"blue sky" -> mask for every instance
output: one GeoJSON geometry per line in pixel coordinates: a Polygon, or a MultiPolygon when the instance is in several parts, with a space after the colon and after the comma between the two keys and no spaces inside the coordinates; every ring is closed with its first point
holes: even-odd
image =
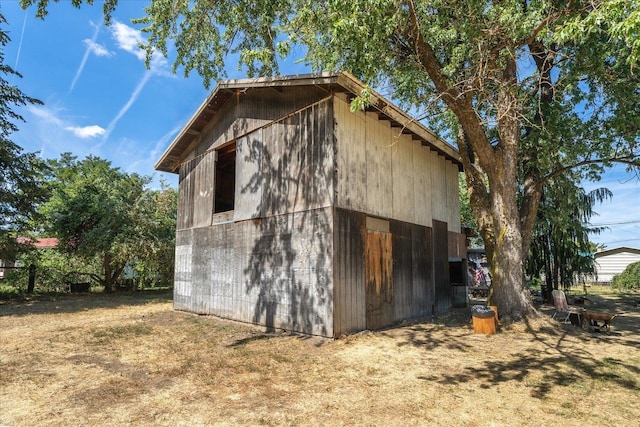
{"type": "MultiPolygon", "coordinates": [[[[57,158],[61,152],[70,152],[81,158],[91,154],[105,158],[125,171],[155,176],[155,184],[161,176],[172,185],[178,184],[176,175],[154,172],[153,165],[210,91],[203,87],[201,78],[195,73],[186,79],[179,69],[177,76],[171,73],[172,57],[167,60],[159,55],[153,59],[149,71],[144,66],[144,55],[137,46],[144,36],[130,19],[144,16],[145,1],[121,1],[115,13],[110,28],[103,25],[101,6],[87,6],[77,9],[66,2],[52,4],[44,21],[35,18],[35,9],[22,10],[17,0],[2,0],[0,11],[7,20],[11,41],[5,49],[5,62],[23,75],[22,79],[12,81],[24,92],[43,101],[45,106],[29,106],[19,111],[28,122],[19,124],[20,130],[12,139],[28,152],[39,151],[44,158],[57,158]]],[[[610,224],[609,229],[592,239],[609,247],[625,246],[640,247],[640,184],[618,167],[597,183],[584,183],[587,189],[604,186],[614,191],[614,198],[595,209],[600,215],[593,218],[593,224],[610,224]]],[[[306,69],[292,60],[284,64],[281,70],[283,74],[305,73],[306,69]]],[[[246,78],[231,59],[227,68],[229,78],[246,78]]]]}

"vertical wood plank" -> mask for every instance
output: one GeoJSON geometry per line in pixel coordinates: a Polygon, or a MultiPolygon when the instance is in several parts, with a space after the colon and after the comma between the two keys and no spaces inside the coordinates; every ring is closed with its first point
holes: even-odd
{"type": "Polygon", "coordinates": [[[365,282],[366,290],[366,316],[368,329],[378,329],[390,325],[393,321],[393,267],[392,238],[390,233],[386,233],[375,231],[367,231],[367,237],[365,249],[365,256],[366,274],[365,282]]]}
{"type": "Polygon", "coordinates": [[[428,287],[431,270],[427,253],[427,247],[429,243],[426,239],[427,235],[425,227],[415,224],[411,226],[411,243],[412,269],[413,293],[410,299],[411,312],[414,317],[422,317],[427,316],[430,312],[431,307],[428,301],[428,287]]]}
{"type": "Polygon", "coordinates": [[[367,208],[367,183],[366,144],[365,140],[366,134],[363,130],[365,125],[365,114],[361,112],[350,112],[348,101],[336,95],[334,104],[336,127],[336,136],[337,154],[336,165],[337,171],[336,206],[361,212],[365,212],[367,208]]]}
{"type": "Polygon", "coordinates": [[[203,227],[211,225],[214,206],[215,190],[215,163],[216,153],[213,151],[192,160],[196,163],[193,176],[195,180],[192,184],[194,188],[193,191],[193,227],[203,227]]]}
{"type": "Polygon", "coordinates": [[[392,157],[392,196],[393,214],[392,218],[410,223],[414,221],[414,208],[415,202],[414,197],[413,142],[409,136],[400,134],[400,128],[394,128],[392,131],[392,145],[391,149],[392,157]]]}
{"type": "Polygon", "coordinates": [[[445,159],[434,152],[431,152],[432,159],[431,164],[431,193],[433,220],[437,220],[445,223],[449,217],[447,210],[447,201],[446,196],[447,192],[446,187],[446,166],[445,159]]]}
{"type": "Polygon", "coordinates": [[[261,169],[263,145],[262,128],[236,141],[236,179],[235,202],[234,221],[240,221],[263,216],[262,197],[263,199],[262,168],[261,169]]]}
{"type": "Polygon", "coordinates": [[[189,228],[192,226],[193,210],[193,200],[192,175],[194,162],[190,161],[182,164],[179,169],[179,197],[177,219],[177,229],[181,230],[189,228]]]}
{"type": "Polygon", "coordinates": [[[388,218],[392,217],[392,192],[391,161],[391,131],[390,127],[381,125],[375,113],[366,113],[365,123],[366,141],[366,179],[367,207],[366,212],[379,216],[388,218]]]}
{"type": "Polygon", "coordinates": [[[433,220],[433,245],[434,251],[433,255],[434,275],[434,290],[435,292],[434,299],[436,314],[446,313],[451,307],[451,294],[449,276],[448,251],[448,241],[447,222],[433,220]]]}
{"type": "Polygon", "coordinates": [[[447,160],[446,165],[446,178],[447,200],[447,210],[449,215],[447,219],[450,231],[460,232],[460,216],[459,193],[459,174],[457,165],[447,160]]]}
{"type": "Polygon", "coordinates": [[[391,220],[390,224],[393,246],[393,291],[394,321],[398,321],[416,316],[411,310],[413,293],[412,258],[411,225],[406,222],[391,220]]]}
{"type": "Polygon", "coordinates": [[[432,219],[432,207],[431,192],[433,191],[431,181],[431,156],[430,151],[427,147],[423,147],[419,141],[413,141],[412,145],[413,149],[413,164],[414,186],[414,223],[430,227],[432,219]]]}

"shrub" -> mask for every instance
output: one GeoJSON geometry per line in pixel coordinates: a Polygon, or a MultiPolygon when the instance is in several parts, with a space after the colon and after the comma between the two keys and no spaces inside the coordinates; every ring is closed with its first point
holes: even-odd
{"type": "Polygon", "coordinates": [[[622,289],[629,289],[640,288],[640,262],[636,262],[627,266],[624,271],[620,274],[613,277],[612,283],[612,287],[622,289]]]}

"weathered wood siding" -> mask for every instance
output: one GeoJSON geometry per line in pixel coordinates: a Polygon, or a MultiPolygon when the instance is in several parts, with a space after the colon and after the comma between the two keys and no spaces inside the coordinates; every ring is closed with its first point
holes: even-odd
{"type": "Polygon", "coordinates": [[[451,296],[451,288],[449,272],[448,247],[448,240],[447,223],[435,220],[433,222],[433,236],[432,243],[434,250],[433,260],[434,300],[435,314],[440,314],[445,313],[452,307],[451,296]]]}
{"type": "Polygon", "coordinates": [[[365,282],[365,274],[364,255],[365,251],[364,236],[366,215],[341,209],[334,209],[334,257],[333,262],[334,270],[334,332],[335,336],[366,329],[365,282]]]}
{"type": "MultiPolygon", "coordinates": [[[[372,328],[384,327],[405,319],[420,318],[434,314],[435,306],[432,228],[404,222],[392,220],[388,221],[369,217],[361,213],[335,208],[334,213],[335,218],[334,235],[334,332],[336,336],[346,333],[372,328]],[[371,313],[368,301],[375,300],[375,289],[366,279],[378,270],[367,266],[366,260],[371,261],[371,253],[367,249],[367,242],[371,242],[371,234],[387,234],[391,240],[391,249],[386,251],[392,258],[391,265],[381,263],[380,277],[386,277],[382,272],[391,271],[391,281],[380,280],[381,290],[391,291],[391,295],[380,293],[384,301],[391,300],[392,314],[383,310],[379,313],[371,313]]],[[[446,293],[440,299],[444,305],[450,302],[450,290],[447,283],[446,293]]],[[[445,252],[445,265],[447,260],[445,252]]],[[[383,308],[389,306],[382,304],[383,308]]]]}
{"type": "Polygon", "coordinates": [[[446,203],[447,213],[445,220],[448,224],[448,230],[459,233],[461,230],[461,225],[459,199],[459,173],[458,166],[448,161],[446,163],[446,185],[447,199],[446,203]]]}
{"type": "Polygon", "coordinates": [[[236,91],[214,116],[198,138],[193,141],[191,148],[191,157],[197,156],[258,129],[266,124],[276,121],[326,96],[326,91],[314,86],[309,86],[286,90],[275,90],[271,88],[249,88],[243,91],[236,91]]]}
{"type": "Polygon", "coordinates": [[[459,231],[456,166],[372,113],[350,113],[347,101],[341,95],[325,98],[316,89],[302,90],[249,90],[245,95],[234,94],[203,133],[180,169],[180,202],[177,233],[174,302],[175,308],[305,333],[331,337],[372,327],[381,327],[408,318],[416,318],[444,312],[451,307],[448,266],[449,234],[459,231]],[[236,171],[234,211],[213,215],[216,148],[231,142],[236,143],[236,171]],[[371,304],[382,301],[384,310],[378,316],[367,304],[367,298],[371,304]],[[383,279],[368,287],[366,277],[383,279]]]}
{"type": "Polygon", "coordinates": [[[333,166],[334,162],[334,141],[332,131],[332,103],[327,99],[296,112],[279,121],[271,123],[237,140],[237,166],[236,207],[233,219],[237,221],[252,218],[273,216],[330,206],[334,196],[333,166]]]}
{"type": "Polygon", "coordinates": [[[431,161],[435,157],[427,147],[423,147],[419,141],[412,141],[413,155],[413,173],[414,203],[413,211],[415,216],[413,223],[430,227],[432,223],[433,213],[431,195],[432,188],[431,177],[431,161]]]}
{"type": "Polygon", "coordinates": [[[236,171],[235,208],[233,212],[213,215],[213,196],[215,169],[215,151],[209,151],[186,162],[181,166],[179,225],[176,250],[175,308],[179,309],[316,335],[333,336],[333,225],[331,205],[334,194],[333,176],[334,152],[332,102],[328,98],[251,131],[236,140],[236,171]],[[216,218],[224,218],[219,224],[216,218]]]}
{"type": "Polygon", "coordinates": [[[333,337],[333,306],[334,302],[332,278],[333,232],[331,209],[325,208],[297,213],[179,231],[177,235],[174,304],[175,309],[210,315],[303,333],[333,337]]]}
{"type": "Polygon", "coordinates": [[[214,203],[215,175],[215,152],[210,152],[192,159],[186,162],[180,167],[179,180],[179,198],[177,218],[177,229],[179,230],[193,227],[200,227],[207,226],[211,224],[214,203]]]}
{"type": "Polygon", "coordinates": [[[394,321],[422,317],[433,314],[433,293],[431,276],[433,267],[431,254],[432,250],[430,240],[431,234],[427,227],[396,221],[391,221],[391,232],[393,236],[394,262],[394,321]]]}
{"type": "Polygon", "coordinates": [[[394,304],[393,275],[394,267],[392,235],[388,232],[372,230],[367,230],[365,241],[365,291],[366,323],[368,329],[379,329],[393,323],[394,317],[394,304]]]}
{"type": "Polygon", "coordinates": [[[466,259],[467,255],[466,244],[466,234],[449,231],[448,234],[448,254],[449,258],[455,258],[466,259]]]}
{"type": "Polygon", "coordinates": [[[390,121],[380,120],[377,113],[351,112],[348,101],[342,96],[335,96],[334,101],[336,148],[336,207],[362,212],[381,217],[431,227],[433,218],[446,223],[450,231],[460,232],[458,190],[458,166],[401,132],[403,128],[391,127],[390,121]]]}

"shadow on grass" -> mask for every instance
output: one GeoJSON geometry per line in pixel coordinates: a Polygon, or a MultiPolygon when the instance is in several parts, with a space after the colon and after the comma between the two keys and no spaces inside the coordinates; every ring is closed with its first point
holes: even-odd
{"type": "Polygon", "coordinates": [[[162,303],[171,302],[173,298],[173,290],[150,290],[130,292],[118,292],[113,294],[95,293],[71,294],[37,295],[31,295],[18,299],[0,301],[0,317],[11,316],[23,316],[37,314],[74,313],[99,308],[115,308],[123,306],[140,306],[152,303],[162,303]]]}
{"type": "Polygon", "coordinates": [[[595,393],[609,385],[636,391],[640,385],[640,368],[632,352],[625,352],[629,357],[620,358],[620,348],[615,355],[607,355],[607,344],[627,346],[635,353],[640,346],[640,342],[634,331],[637,327],[614,334],[592,333],[568,325],[555,328],[553,324],[546,326],[525,321],[526,332],[510,337],[511,332],[505,332],[486,339],[472,339],[471,317],[452,316],[453,318],[434,324],[418,324],[406,328],[400,337],[391,331],[385,332],[390,336],[396,335],[399,347],[414,346],[426,352],[432,352],[436,350],[451,351],[451,358],[463,358],[469,354],[467,366],[448,373],[429,373],[428,369],[417,378],[445,385],[462,385],[471,381],[480,382],[480,387],[487,389],[509,382],[523,383],[530,391],[530,397],[544,400],[555,387],[575,387],[577,392],[589,391],[595,393]]]}

